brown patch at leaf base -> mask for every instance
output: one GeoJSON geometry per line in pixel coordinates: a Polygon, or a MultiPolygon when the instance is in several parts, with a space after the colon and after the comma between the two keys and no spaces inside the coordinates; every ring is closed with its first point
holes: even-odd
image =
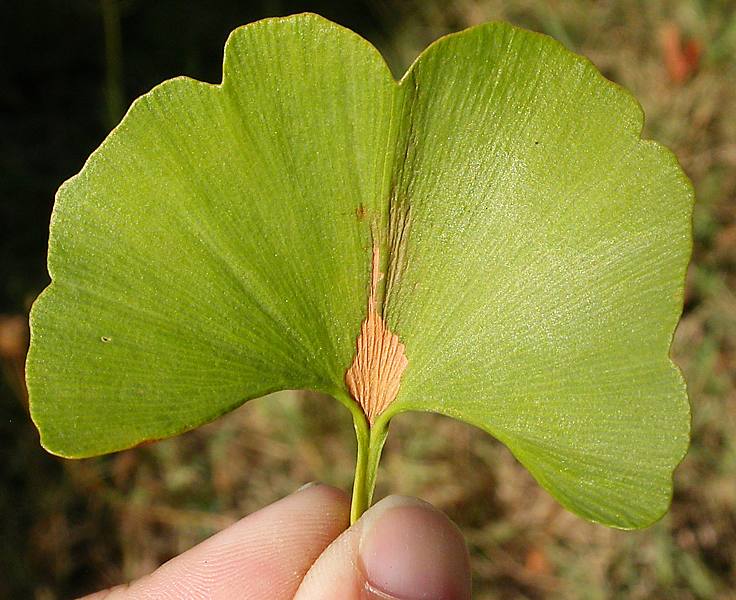
{"type": "Polygon", "coordinates": [[[361,332],[357,340],[357,350],[353,363],[346,373],[345,380],[352,396],[361,406],[371,426],[375,420],[394,400],[398,393],[401,377],[408,364],[403,345],[396,334],[390,331],[377,311],[376,289],[382,276],[380,269],[380,252],[378,246],[374,244],[372,259],[371,284],[367,316],[361,326],[361,332]]]}

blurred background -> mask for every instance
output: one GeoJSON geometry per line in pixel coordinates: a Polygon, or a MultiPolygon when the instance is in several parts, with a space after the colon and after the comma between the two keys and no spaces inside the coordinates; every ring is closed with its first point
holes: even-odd
{"type": "Polygon", "coordinates": [[[354,443],[350,417],[336,402],[310,394],[289,392],[252,402],[213,423],[184,436],[98,459],[67,461],[45,454],[29,419],[23,377],[27,337],[26,315],[34,298],[48,282],[45,264],[48,220],[57,186],[80,169],[133,99],[168,77],[184,74],[212,82],[220,81],[223,44],[231,29],[259,18],[311,10],[351,28],[376,44],[399,76],[422,49],[439,35],[498,18],[554,36],[572,50],[588,56],[606,76],[630,89],[643,105],[647,119],[645,133],[672,148],[696,186],[694,258],[688,274],[685,310],[672,351],[687,378],[693,409],[693,447],[676,473],[673,508],[661,522],[641,532],[621,532],[586,523],[558,507],[499,443],[471,427],[429,414],[395,419],[379,475],[377,494],[398,493],[421,496],[448,513],[465,532],[473,560],[475,598],[618,598],[645,599],[736,598],[736,118],[736,2],[732,0],[622,0],[618,1],[444,0],[284,1],[2,0],[0,26],[0,515],[0,598],[49,600],[72,597],[140,576],[228,524],[314,479],[351,489],[354,443]]]}

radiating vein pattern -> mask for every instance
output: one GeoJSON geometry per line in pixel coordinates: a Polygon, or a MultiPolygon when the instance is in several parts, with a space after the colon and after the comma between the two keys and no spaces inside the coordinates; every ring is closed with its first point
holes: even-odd
{"type": "Polygon", "coordinates": [[[226,45],[222,84],[212,85],[181,78],[165,82],[140,99],[78,174],[59,189],[50,230],[49,269],[53,282],[34,305],[27,371],[31,413],[47,449],[64,456],[81,457],[112,451],[191,429],[251,399],[279,389],[305,388],[333,394],[350,405],[349,392],[373,424],[406,410],[434,411],[474,424],[500,439],[548,491],[577,514],[617,527],[645,526],[665,513],[672,491],[672,473],[689,444],[689,409],[684,382],[667,354],[682,307],[684,275],[691,248],[692,189],[672,153],[641,137],[642,113],[633,98],[552,39],[503,24],[487,24],[442,39],[424,51],[398,85],[378,52],[359,36],[313,14],[261,21],[234,31],[226,45]]]}
{"type": "Polygon", "coordinates": [[[382,276],[380,270],[380,247],[376,244],[373,248],[371,266],[371,281],[367,312],[367,316],[361,325],[361,330],[357,342],[356,356],[346,375],[346,383],[353,398],[360,404],[370,423],[374,423],[376,418],[392,403],[397,396],[402,375],[408,364],[404,346],[396,335],[388,329],[377,308],[377,287],[382,276]]]}

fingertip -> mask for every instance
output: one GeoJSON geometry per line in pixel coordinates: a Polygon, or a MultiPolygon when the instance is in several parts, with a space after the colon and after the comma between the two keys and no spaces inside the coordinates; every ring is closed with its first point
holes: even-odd
{"type": "Polygon", "coordinates": [[[468,552],[459,529],[442,513],[425,502],[414,498],[390,496],[369,509],[361,518],[330,545],[308,572],[296,596],[300,600],[339,598],[343,600],[387,599],[404,600],[468,600],[471,596],[471,582],[468,552]]]}
{"type": "Polygon", "coordinates": [[[359,566],[365,579],[366,595],[370,598],[378,598],[450,600],[468,600],[471,596],[471,583],[469,557],[463,536],[455,524],[443,513],[426,503],[412,498],[394,496],[385,499],[375,505],[367,515],[359,546],[359,566]]]}
{"type": "Polygon", "coordinates": [[[343,510],[349,518],[350,504],[350,496],[340,489],[317,481],[313,481],[303,485],[294,492],[291,496],[302,495],[321,499],[325,506],[333,507],[338,510],[343,510]]]}

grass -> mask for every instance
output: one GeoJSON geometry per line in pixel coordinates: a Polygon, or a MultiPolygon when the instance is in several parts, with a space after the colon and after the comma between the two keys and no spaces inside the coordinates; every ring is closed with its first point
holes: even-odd
{"type": "MultiPolygon", "coordinates": [[[[676,473],[673,507],[664,519],[645,531],[627,533],[589,524],[564,511],[542,490],[498,442],[470,427],[433,415],[400,416],[394,421],[379,475],[377,497],[397,493],[421,496],[448,513],[465,532],[473,560],[475,598],[736,599],[736,368],[736,60],[736,10],[729,0],[670,1],[622,0],[617,2],[456,0],[449,9],[441,0],[384,0],[376,5],[388,26],[381,46],[398,74],[428,42],[445,33],[483,21],[500,19],[550,34],[592,59],[605,75],[631,89],[648,115],[645,134],[673,148],[696,187],[694,260],[689,272],[685,312],[674,341],[673,356],[686,375],[693,407],[693,447],[676,473]],[[668,68],[664,47],[679,35],[683,46],[691,38],[701,48],[699,60],[679,81],[668,68]]],[[[335,402],[310,394],[286,392],[248,404],[202,429],[176,438],[107,457],[81,461],[58,461],[42,453],[21,402],[3,402],[1,430],[10,447],[10,458],[4,466],[0,510],[14,516],[0,536],[0,560],[7,565],[0,597],[64,598],[140,576],[238,518],[316,478],[350,490],[354,458],[354,443],[349,414],[335,402]]],[[[7,382],[16,381],[10,359],[5,358],[7,382]]],[[[12,384],[2,394],[11,397],[12,384]]]]}

